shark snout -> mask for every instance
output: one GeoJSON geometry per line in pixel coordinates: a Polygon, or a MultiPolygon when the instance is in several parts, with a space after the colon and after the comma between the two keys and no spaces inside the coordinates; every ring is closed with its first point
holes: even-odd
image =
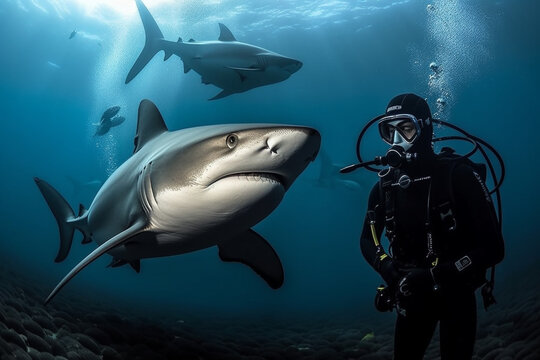
{"type": "Polygon", "coordinates": [[[284,67],[284,70],[290,73],[291,75],[299,70],[303,65],[303,63],[301,61],[293,59],[288,59],[290,60],[288,64],[284,67]]]}
{"type": "Polygon", "coordinates": [[[321,136],[319,132],[313,128],[303,127],[294,127],[284,130],[283,132],[279,131],[273,136],[267,137],[267,143],[273,159],[275,157],[279,164],[279,167],[274,169],[275,173],[281,176],[284,181],[285,190],[289,188],[296,178],[316,157],[319,151],[321,140],[321,136]]]}
{"type": "Polygon", "coordinates": [[[307,156],[305,159],[306,162],[310,162],[314,161],[318,154],[320,148],[321,140],[321,136],[319,132],[315,129],[311,128],[305,128],[301,130],[306,133],[307,138],[305,146],[307,150],[307,156]]]}
{"type": "Polygon", "coordinates": [[[291,128],[283,131],[283,133],[280,131],[273,133],[266,137],[266,148],[273,154],[277,155],[292,156],[296,157],[299,154],[308,155],[305,159],[314,160],[318,153],[321,140],[321,134],[315,129],[307,127],[291,127],[291,128]]]}

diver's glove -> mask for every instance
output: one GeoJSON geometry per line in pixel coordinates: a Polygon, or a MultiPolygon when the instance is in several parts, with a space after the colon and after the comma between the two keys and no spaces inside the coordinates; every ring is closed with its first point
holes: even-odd
{"type": "Polygon", "coordinates": [[[425,293],[434,289],[435,284],[434,279],[429,269],[419,268],[407,268],[405,269],[401,269],[407,273],[400,279],[398,285],[398,290],[401,296],[409,296],[413,294],[425,293]]]}
{"type": "Polygon", "coordinates": [[[394,288],[398,283],[403,274],[399,272],[392,259],[390,256],[386,256],[381,260],[377,261],[376,265],[376,269],[381,275],[388,286],[394,288]]]}

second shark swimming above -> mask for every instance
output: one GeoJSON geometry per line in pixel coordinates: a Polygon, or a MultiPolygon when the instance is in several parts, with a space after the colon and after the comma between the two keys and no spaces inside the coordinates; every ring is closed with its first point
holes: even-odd
{"type": "Polygon", "coordinates": [[[229,29],[223,24],[219,24],[221,32],[218,41],[195,41],[191,39],[184,43],[180,37],[177,42],[164,40],[163,35],[156,22],[141,0],[135,0],[145,30],[146,38],[144,48],[126,77],[126,84],[130,82],[159,51],[165,51],[164,61],[174,54],[181,58],[184,64],[184,74],[192,69],[200,75],[203,84],[212,84],[222,89],[222,91],[209,100],[219,99],[235,93],[240,93],[261,86],[277,83],[287,79],[302,67],[302,62],[250,44],[238,42],[229,29]]]}

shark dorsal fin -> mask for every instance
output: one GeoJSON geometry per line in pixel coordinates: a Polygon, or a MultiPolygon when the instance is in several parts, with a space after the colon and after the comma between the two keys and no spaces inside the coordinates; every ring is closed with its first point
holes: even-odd
{"type": "Polygon", "coordinates": [[[220,35],[218,39],[218,40],[223,41],[237,41],[232,33],[224,24],[220,23],[219,22],[220,31],[220,35]]]}
{"type": "Polygon", "coordinates": [[[135,146],[134,153],[138,151],[150,140],[163,133],[168,131],[167,127],[159,111],[153,102],[146,99],[141,101],[138,111],[138,118],[137,129],[134,141],[135,146]]]}

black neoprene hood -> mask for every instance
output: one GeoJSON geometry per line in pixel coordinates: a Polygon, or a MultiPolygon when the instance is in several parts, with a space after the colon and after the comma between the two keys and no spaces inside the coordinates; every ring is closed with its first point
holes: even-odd
{"type": "Polygon", "coordinates": [[[432,117],[430,109],[425,99],[415,94],[408,93],[399,95],[390,100],[386,108],[385,116],[404,114],[409,114],[414,116],[420,122],[421,132],[419,137],[415,141],[413,146],[407,151],[421,153],[432,152],[432,140],[433,132],[432,117]]]}

